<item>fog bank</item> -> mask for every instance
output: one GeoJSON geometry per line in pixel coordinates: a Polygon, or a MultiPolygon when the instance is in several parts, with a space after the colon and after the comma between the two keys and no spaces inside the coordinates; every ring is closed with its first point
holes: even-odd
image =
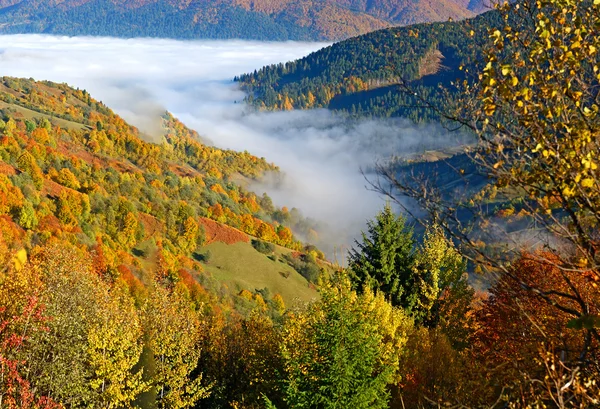
{"type": "Polygon", "coordinates": [[[384,159],[392,155],[447,143],[444,129],[434,126],[416,126],[405,120],[369,120],[350,122],[326,110],[258,113],[241,103],[244,95],[231,80],[234,76],[260,68],[265,65],[297,59],[326,45],[322,43],[229,41],[181,41],[150,39],[76,38],[30,35],[0,36],[0,75],[24,77],[61,82],[89,91],[94,98],[102,101],[132,124],[159,140],[160,135],[159,116],[166,109],[218,147],[248,151],[278,165],[284,176],[275,183],[258,184],[252,187],[259,194],[266,190],[276,204],[300,208],[305,215],[324,221],[330,226],[327,237],[339,244],[348,243],[349,239],[358,236],[366,220],[373,217],[385,201],[365,188],[366,183],[360,169],[369,167],[378,159],[384,159]]]}

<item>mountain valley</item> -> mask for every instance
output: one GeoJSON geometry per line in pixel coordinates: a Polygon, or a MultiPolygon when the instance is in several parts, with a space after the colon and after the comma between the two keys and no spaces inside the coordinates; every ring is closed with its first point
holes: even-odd
{"type": "Polygon", "coordinates": [[[198,409],[257,409],[596,408],[600,399],[600,158],[600,0],[530,0],[502,3],[489,12],[481,0],[0,0],[0,407],[10,409],[198,409]]]}

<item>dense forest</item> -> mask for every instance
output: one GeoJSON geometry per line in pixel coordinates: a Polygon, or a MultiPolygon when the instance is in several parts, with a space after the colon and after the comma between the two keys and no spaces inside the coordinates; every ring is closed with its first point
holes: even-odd
{"type": "Polygon", "coordinates": [[[2,77],[0,91],[0,407],[41,409],[76,408],[383,408],[597,408],[600,403],[600,175],[600,104],[600,0],[533,0],[499,6],[496,16],[503,26],[489,26],[480,53],[482,67],[457,98],[466,116],[457,119],[478,139],[478,145],[431,168],[424,157],[378,165],[369,186],[390,200],[370,221],[347,255],[347,269],[329,263],[315,246],[300,242],[292,232],[314,237],[311,223],[296,211],[274,206],[266,195],[258,196],[242,186],[277,167],[249,154],[217,149],[203,144],[199,136],[166,112],[162,118],[164,135],[159,144],[145,141],[145,136],[84,91],[53,83],[2,77]],[[469,172],[480,174],[468,196],[457,182],[469,172]],[[488,204],[515,198],[520,205],[490,214],[488,204]],[[514,236],[511,223],[526,224],[533,237],[514,236]],[[268,286],[254,286],[256,277],[269,275],[268,286]],[[477,290],[472,286],[475,277],[485,278],[486,286],[477,290]],[[413,216],[397,215],[397,206],[413,216]]]}
{"type": "Polygon", "coordinates": [[[418,122],[424,122],[439,118],[439,114],[428,106],[448,107],[458,92],[458,83],[465,79],[470,79],[469,73],[477,72],[482,61],[481,44],[490,28],[501,27],[502,23],[497,11],[491,11],[471,19],[462,21],[415,25],[406,27],[385,29],[340,42],[311,54],[301,59],[283,64],[268,66],[254,72],[235,78],[249,94],[247,101],[261,109],[278,110],[327,108],[360,117],[406,117],[418,122]]]}
{"type": "Polygon", "coordinates": [[[416,2],[403,0],[383,1],[347,1],[339,0],[317,1],[310,0],[294,1],[274,1],[220,0],[196,2],[158,1],[127,1],[99,0],[54,2],[30,0],[11,0],[0,2],[0,33],[48,33],[66,35],[95,35],[125,37],[163,37],[185,39],[210,38],[217,39],[236,38],[275,41],[280,40],[338,40],[394,25],[402,25],[428,21],[441,21],[469,17],[485,8],[482,1],[465,2],[454,0],[435,1],[423,0],[416,2]]]}

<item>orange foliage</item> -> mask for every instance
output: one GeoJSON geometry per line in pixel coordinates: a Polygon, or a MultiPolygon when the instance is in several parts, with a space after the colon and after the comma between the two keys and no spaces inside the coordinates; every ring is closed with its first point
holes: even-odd
{"type": "Polygon", "coordinates": [[[119,274],[119,279],[126,284],[130,294],[132,295],[134,299],[140,301],[146,297],[147,290],[143,283],[137,278],[127,266],[122,264],[116,267],[119,274]]]}
{"type": "Polygon", "coordinates": [[[46,215],[41,218],[38,225],[38,230],[42,232],[47,232],[54,236],[60,236],[60,234],[63,230],[63,227],[57,217],[53,215],[46,215]]]}
{"type": "Polygon", "coordinates": [[[561,350],[565,361],[577,360],[584,343],[584,331],[567,328],[567,324],[581,313],[581,307],[574,297],[576,291],[589,309],[588,314],[600,314],[600,296],[599,291],[588,284],[584,274],[562,270],[562,259],[555,254],[548,252],[539,252],[531,254],[525,254],[512,266],[510,275],[504,274],[490,290],[490,297],[482,302],[482,306],[476,313],[478,327],[473,340],[474,350],[479,358],[485,361],[487,366],[491,368],[502,367],[500,376],[506,380],[518,378],[519,372],[525,370],[529,375],[534,374],[537,367],[535,361],[542,341],[547,345],[552,345],[561,350]],[[547,294],[544,299],[540,294],[547,294]],[[573,314],[566,311],[571,310],[573,314]]]}
{"type": "Polygon", "coordinates": [[[0,174],[0,214],[5,214],[17,209],[20,209],[23,205],[24,198],[21,190],[13,185],[6,175],[0,174]]]}
{"type": "Polygon", "coordinates": [[[216,222],[206,218],[200,218],[200,223],[204,228],[206,236],[206,244],[209,244],[218,241],[228,244],[233,244],[239,242],[249,242],[248,236],[242,232],[236,229],[216,222]]]}
{"type": "Polygon", "coordinates": [[[248,234],[253,235],[255,235],[256,232],[255,227],[255,218],[251,216],[253,215],[247,214],[243,214],[241,218],[241,226],[242,230],[248,234]]]}
{"type": "Polygon", "coordinates": [[[217,183],[212,186],[211,186],[210,190],[217,193],[222,194],[227,196],[227,191],[219,184],[217,183]]]}
{"type": "Polygon", "coordinates": [[[209,216],[213,219],[222,223],[224,223],[226,220],[222,205],[220,203],[216,203],[216,204],[210,207],[209,206],[208,212],[209,216]]]}
{"type": "Polygon", "coordinates": [[[266,241],[272,241],[274,237],[274,230],[269,224],[256,219],[255,223],[257,223],[254,225],[258,225],[257,229],[256,230],[256,237],[266,241]]]}
{"type": "Polygon", "coordinates": [[[96,244],[92,247],[91,251],[92,259],[92,268],[95,274],[99,275],[101,277],[105,277],[108,271],[108,267],[106,258],[104,254],[102,238],[98,235],[96,239],[96,244]]]}
{"type": "Polygon", "coordinates": [[[292,231],[288,228],[280,225],[277,230],[277,234],[279,243],[284,246],[292,243],[293,239],[292,231]]]}
{"type": "Polygon", "coordinates": [[[21,242],[24,237],[24,232],[9,216],[5,215],[0,215],[0,235],[2,235],[3,241],[13,248],[17,248],[22,246],[21,242]]]}
{"type": "Polygon", "coordinates": [[[245,299],[249,301],[253,299],[253,293],[246,289],[242,289],[238,294],[238,296],[245,299]]]}
{"type": "Polygon", "coordinates": [[[257,204],[256,199],[254,195],[249,195],[249,197],[242,198],[239,203],[246,205],[246,206],[251,213],[255,213],[259,211],[260,209],[259,205],[257,204]]]}

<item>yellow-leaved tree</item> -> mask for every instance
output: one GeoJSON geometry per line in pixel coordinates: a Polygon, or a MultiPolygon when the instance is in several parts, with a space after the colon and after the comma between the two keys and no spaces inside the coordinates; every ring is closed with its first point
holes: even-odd
{"type": "MultiPolygon", "coordinates": [[[[558,376],[556,365],[548,365],[547,379],[557,379],[556,391],[542,390],[540,399],[565,400],[570,396],[574,399],[588,379],[597,378],[600,355],[600,171],[600,0],[524,0],[502,4],[497,7],[502,24],[489,30],[489,43],[482,49],[483,61],[482,70],[474,82],[465,82],[460,105],[454,113],[450,108],[441,115],[465,126],[478,137],[478,144],[470,155],[474,163],[472,174],[482,174],[489,185],[476,195],[454,195],[440,189],[435,180],[426,177],[419,180],[409,175],[399,175],[391,168],[379,167],[385,183],[375,183],[376,188],[394,197],[410,196],[445,229],[452,240],[461,244],[461,251],[480,268],[499,277],[510,277],[519,287],[571,319],[564,331],[580,331],[580,343],[555,347],[578,350],[571,361],[565,361],[556,354],[545,362],[561,362],[563,375],[558,376]],[[536,252],[531,260],[541,266],[550,263],[559,270],[562,283],[549,288],[544,281],[534,282],[518,276],[511,267],[524,251],[543,246],[549,252],[536,252]],[[519,209],[512,219],[521,217],[518,233],[505,218],[496,217],[491,211],[500,201],[519,209]],[[592,292],[579,291],[574,283],[587,280],[592,292]]],[[[546,381],[530,383],[537,394],[546,381]]],[[[534,327],[541,325],[528,315],[528,321],[534,327]]],[[[460,169],[456,169],[458,179],[466,179],[460,169]]],[[[540,338],[549,339],[542,331],[540,338]]]]}
{"type": "Polygon", "coordinates": [[[154,369],[151,375],[152,383],[156,393],[157,408],[180,409],[192,407],[200,399],[209,395],[209,388],[202,384],[202,374],[195,373],[200,355],[201,327],[198,312],[194,310],[192,304],[182,295],[177,292],[177,288],[173,291],[155,285],[148,297],[147,304],[144,310],[143,323],[148,348],[151,353],[154,369]]]}
{"type": "Polygon", "coordinates": [[[32,253],[31,262],[28,266],[30,273],[40,279],[40,300],[45,304],[46,331],[32,334],[28,344],[21,349],[19,357],[28,362],[27,374],[34,390],[51,397],[66,407],[127,407],[146,387],[141,381],[141,373],[135,368],[140,356],[142,340],[138,315],[128,294],[117,287],[113,288],[93,272],[91,260],[78,249],[65,242],[54,241],[32,253]]]}
{"type": "Polygon", "coordinates": [[[89,363],[94,375],[90,382],[90,388],[98,394],[97,399],[101,407],[107,408],[128,407],[139,394],[149,389],[149,383],[142,380],[142,371],[132,371],[140,359],[142,348],[142,329],[139,315],[129,294],[125,282],[119,280],[112,289],[102,288],[98,298],[102,308],[100,313],[90,327],[88,334],[88,347],[89,363]]]}

